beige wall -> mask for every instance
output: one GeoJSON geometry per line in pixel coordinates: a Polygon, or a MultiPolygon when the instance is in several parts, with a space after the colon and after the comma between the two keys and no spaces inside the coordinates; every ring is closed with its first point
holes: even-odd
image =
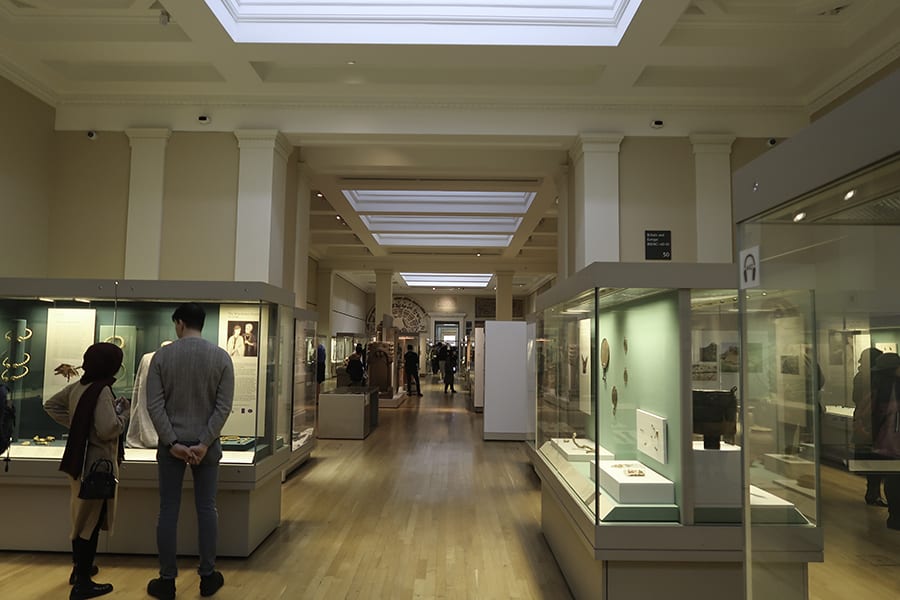
{"type": "Polygon", "coordinates": [[[737,138],[732,146],[731,163],[732,173],[749,163],[771,148],[767,144],[768,138],[737,138]]]}
{"type": "Polygon", "coordinates": [[[49,176],[52,169],[54,150],[53,131],[54,109],[4,79],[0,78],[0,166],[0,207],[2,216],[4,247],[14,253],[0,264],[0,276],[21,277],[45,277],[48,272],[48,232],[52,178],[49,176]]]}
{"type": "Polygon", "coordinates": [[[234,280],[238,166],[239,156],[236,137],[230,133],[204,133],[174,132],[169,140],[166,155],[160,278],[175,280],[234,280]]]}
{"type": "Polygon", "coordinates": [[[130,151],[127,136],[122,132],[98,132],[96,139],[90,140],[85,132],[69,131],[55,133],[55,160],[52,174],[53,188],[49,222],[49,276],[55,278],[114,278],[123,276],[129,183],[130,151]]]}
{"type": "Polygon", "coordinates": [[[696,262],[695,188],[692,146],[687,138],[658,138],[628,137],[622,141],[620,155],[620,256],[622,262],[644,262],[644,230],[671,230],[673,262],[696,262]]]}

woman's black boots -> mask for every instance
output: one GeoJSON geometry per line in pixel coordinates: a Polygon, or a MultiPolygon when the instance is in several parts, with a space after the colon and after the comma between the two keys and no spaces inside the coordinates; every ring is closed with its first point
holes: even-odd
{"type": "Polygon", "coordinates": [[[70,593],[70,600],[83,600],[104,595],[113,591],[113,586],[109,584],[101,584],[93,582],[91,578],[92,574],[94,557],[96,552],[96,542],[92,540],[86,540],[79,537],[72,540],[73,557],[75,566],[75,582],[70,593]]]}

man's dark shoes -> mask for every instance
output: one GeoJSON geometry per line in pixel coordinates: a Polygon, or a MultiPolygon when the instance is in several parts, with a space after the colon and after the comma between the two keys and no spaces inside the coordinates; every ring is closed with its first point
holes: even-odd
{"type": "Polygon", "coordinates": [[[163,600],[174,600],[176,590],[175,579],[166,579],[161,577],[153,579],[148,583],[147,592],[150,596],[163,600]]]}
{"type": "Polygon", "coordinates": [[[214,571],[208,575],[201,576],[200,587],[201,596],[206,597],[214,595],[224,584],[224,578],[221,572],[217,571],[214,571]]]}
{"type": "MultiPolygon", "coordinates": [[[[69,585],[75,585],[77,577],[75,570],[73,566],[72,574],[71,572],[69,580],[69,585]]],[[[92,577],[97,575],[99,572],[98,566],[94,565],[92,566],[91,575],[92,577]]]]}
{"type": "Polygon", "coordinates": [[[879,497],[872,498],[866,497],[865,501],[867,505],[881,507],[886,507],[888,506],[887,502],[883,498],[879,497]]]}
{"type": "Polygon", "coordinates": [[[84,600],[104,595],[113,591],[113,585],[106,583],[104,584],[96,583],[88,579],[85,581],[80,581],[75,583],[70,593],[70,600],[84,600]]]}

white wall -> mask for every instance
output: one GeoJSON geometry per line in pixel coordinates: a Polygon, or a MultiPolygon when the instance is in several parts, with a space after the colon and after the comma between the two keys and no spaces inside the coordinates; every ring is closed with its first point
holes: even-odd
{"type": "Polygon", "coordinates": [[[331,321],[332,334],[339,333],[353,333],[365,336],[365,322],[367,302],[365,293],[338,275],[334,280],[333,291],[331,321]]]}

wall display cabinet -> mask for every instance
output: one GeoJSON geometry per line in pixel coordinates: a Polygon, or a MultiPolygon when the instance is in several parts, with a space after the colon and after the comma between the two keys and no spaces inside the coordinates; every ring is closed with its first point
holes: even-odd
{"type": "MultiPolygon", "coordinates": [[[[576,597],[617,598],[649,597],[660,591],[659,578],[684,598],[740,598],[742,594],[742,435],[737,418],[742,400],[740,389],[741,345],[735,265],[594,263],[538,298],[532,343],[536,374],[537,418],[534,461],[542,480],[542,527],[576,597]]],[[[761,511],[774,502],[772,521],[802,519],[796,508],[778,502],[763,488],[758,490],[761,511]]]]}
{"type": "Polygon", "coordinates": [[[316,329],[317,313],[303,309],[295,308],[294,313],[293,331],[294,339],[293,347],[295,355],[293,366],[293,382],[291,408],[291,455],[285,470],[291,471],[307,460],[315,446],[316,431],[316,329]]]}
{"type": "MultiPolygon", "coordinates": [[[[68,511],[51,508],[68,506],[68,479],[57,470],[68,433],[45,414],[42,402],[79,376],[83,352],[90,344],[104,340],[121,346],[126,357],[113,389],[116,394],[132,399],[132,416],[126,438],[125,460],[120,471],[119,510],[115,534],[103,538],[100,550],[127,553],[155,553],[155,523],[145,515],[157,513],[156,436],[146,410],[146,373],[155,349],[176,339],[171,314],[183,301],[197,301],[207,310],[203,336],[227,351],[235,364],[235,395],[233,408],[222,432],[223,459],[220,474],[219,514],[230,526],[221,530],[220,554],[246,557],[280,522],[280,472],[291,450],[291,377],[294,358],[294,319],[291,294],[260,283],[133,281],[42,280],[0,280],[0,327],[5,331],[2,380],[9,388],[19,416],[7,470],[0,472],[1,494],[21,507],[14,527],[4,534],[3,549],[68,551],[68,511]]],[[[178,552],[195,553],[196,538],[192,512],[183,510],[178,552]]],[[[185,504],[191,505],[192,490],[187,477],[185,504]]]]}
{"type": "MultiPolygon", "coordinates": [[[[774,515],[751,512],[748,519],[747,598],[771,598],[769,581],[808,591],[811,598],[825,595],[835,585],[832,575],[808,577],[806,571],[786,577],[785,557],[823,551],[822,522],[832,525],[824,552],[830,563],[848,547],[856,557],[842,556],[827,569],[865,570],[865,556],[875,552],[884,563],[895,562],[900,554],[891,547],[900,524],[893,523],[886,511],[868,503],[882,495],[890,504],[900,477],[900,456],[890,442],[897,429],[891,414],[891,392],[900,341],[899,289],[894,258],[900,251],[900,130],[895,118],[900,95],[900,72],[894,72],[822,117],[789,141],[744,166],[733,177],[734,205],[742,291],[740,295],[744,343],[763,343],[758,362],[746,365],[744,419],[750,431],[746,439],[746,477],[751,490],[762,489],[776,502],[794,508],[776,528],[769,525],[774,515]],[[848,526],[854,504],[866,511],[864,528],[848,526]]],[[[894,595],[894,583],[874,580],[863,587],[843,589],[849,598],[853,591],[883,598],[894,595]]]]}

